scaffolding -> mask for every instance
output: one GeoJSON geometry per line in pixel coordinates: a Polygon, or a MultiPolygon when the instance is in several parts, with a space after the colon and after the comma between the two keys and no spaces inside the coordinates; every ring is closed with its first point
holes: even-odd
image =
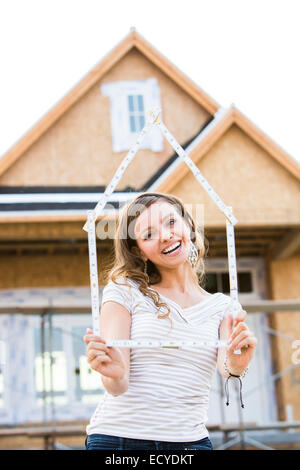
{"type": "MultiPolygon", "coordinates": [[[[15,314],[29,316],[34,315],[40,317],[40,332],[43,388],[42,392],[43,410],[43,422],[36,426],[29,426],[24,425],[17,427],[7,426],[0,428],[0,437],[15,436],[43,437],[44,441],[44,448],[51,449],[62,449],[67,448],[56,441],[59,436],[84,436],[85,432],[83,425],[71,424],[62,426],[58,423],[54,398],[53,375],[53,329],[52,319],[53,315],[70,314],[90,314],[90,307],[89,302],[73,305],[65,303],[58,299],[45,300],[42,304],[33,304],[28,302],[21,306],[14,306],[10,304],[0,306],[0,315],[15,314]],[[48,344],[48,353],[50,357],[49,367],[50,391],[46,391],[46,366],[45,362],[46,340],[48,344]],[[51,418],[50,423],[46,418],[47,401],[50,401],[51,418]],[[48,331],[46,336],[46,325],[48,331]]],[[[238,423],[231,424],[223,422],[213,426],[206,426],[213,438],[215,450],[257,448],[255,449],[273,450],[278,443],[282,443],[288,446],[300,443],[300,430],[296,431],[300,426],[300,422],[291,420],[283,421],[277,421],[261,424],[244,422],[242,412],[240,411],[238,423]],[[272,431],[267,436],[266,431],[272,431]]],[[[251,315],[264,313],[268,315],[277,314],[284,314],[290,312],[300,312],[300,299],[294,300],[253,300],[242,303],[243,308],[251,315]]],[[[288,372],[299,367],[300,363],[296,362],[284,369],[273,374],[268,380],[277,381],[288,372]]],[[[283,338],[291,342],[297,340],[279,331],[266,327],[266,332],[270,335],[283,338]]],[[[225,405],[222,394],[219,393],[221,409],[225,405]]],[[[262,377],[259,387],[267,386],[266,380],[262,377]]],[[[257,387],[247,391],[244,396],[250,395],[257,387]]],[[[0,338],[4,342],[6,338],[0,338]]]]}

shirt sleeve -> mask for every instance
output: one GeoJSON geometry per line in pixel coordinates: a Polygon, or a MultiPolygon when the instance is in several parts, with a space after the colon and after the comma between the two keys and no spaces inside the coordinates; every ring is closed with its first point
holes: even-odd
{"type": "Polygon", "coordinates": [[[103,288],[101,304],[102,305],[107,301],[113,301],[118,303],[125,307],[132,314],[132,299],[131,288],[126,285],[124,280],[119,278],[115,280],[117,282],[109,281],[108,284],[103,288]]]}

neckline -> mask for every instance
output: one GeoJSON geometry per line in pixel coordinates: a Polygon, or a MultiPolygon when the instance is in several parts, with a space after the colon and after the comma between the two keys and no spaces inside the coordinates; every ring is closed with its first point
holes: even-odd
{"type": "MultiPolygon", "coordinates": [[[[218,295],[222,294],[219,292],[212,294],[211,294],[205,299],[189,307],[183,308],[176,302],[175,301],[156,291],[158,294],[169,302],[176,306],[180,311],[184,312],[193,308],[201,306],[203,304],[207,303],[207,301],[211,299],[217,295],[218,295]]],[[[137,282],[131,279],[130,280],[133,284],[134,287],[137,287],[137,282]]],[[[151,285],[152,289],[156,290],[152,287],[151,285]]],[[[127,280],[129,280],[128,277],[127,280]]]]}
{"type": "Polygon", "coordinates": [[[220,294],[219,292],[217,293],[211,294],[205,299],[189,307],[184,308],[179,305],[178,303],[162,294],[158,292],[159,295],[164,298],[171,303],[172,303],[177,306],[182,312],[192,309],[196,307],[203,306],[201,305],[207,303],[207,301],[211,299],[215,296],[220,294]]]}

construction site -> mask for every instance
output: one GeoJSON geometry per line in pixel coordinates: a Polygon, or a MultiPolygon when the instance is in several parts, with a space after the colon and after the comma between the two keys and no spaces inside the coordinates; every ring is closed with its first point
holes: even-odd
{"type": "MultiPolygon", "coordinates": [[[[216,371],[212,385],[207,426],[215,450],[256,449],[300,449],[300,165],[251,121],[234,105],[224,108],[208,95],[138,33],[132,31],[0,159],[0,449],[84,449],[86,425],[105,391],[99,375],[88,366],[83,335],[92,325],[88,238],[83,226],[87,219],[87,211],[94,209],[146,121],[146,110],[159,107],[165,124],[210,184],[233,210],[238,222],[235,227],[235,240],[239,301],[247,314],[246,322],[258,339],[257,350],[243,383],[244,410],[239,407],[238,385],[231,383],[232,393],[231,406],[226,406],[223,377],[216,371]]],[[[225,219],[162,134],[156,128],[145,140],[108,202],[110,208],[98,218],[115,221],[122,205],[144,191],[177,195],[192,211],[199,206],[204,210],[194,215],[204,231],[207,248],[205,283],[201,286],[209,293],[230,292],[225,219]]],[[[114,258],[113,227],[106,239],[97,238],[97,250],[100,300],[107,280],[106,273],[114,258]]]]}

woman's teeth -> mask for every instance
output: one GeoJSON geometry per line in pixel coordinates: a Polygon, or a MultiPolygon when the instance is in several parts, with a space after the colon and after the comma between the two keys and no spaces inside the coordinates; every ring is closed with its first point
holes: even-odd
{"type": "Polygon", "coordinates": [[[181,246],[181,242],[177,242],[175,243],[171,246],[171,247],[164,251],[162,253],[167,255],[173,253],[174,253],[179,250],[181,246]]]}

